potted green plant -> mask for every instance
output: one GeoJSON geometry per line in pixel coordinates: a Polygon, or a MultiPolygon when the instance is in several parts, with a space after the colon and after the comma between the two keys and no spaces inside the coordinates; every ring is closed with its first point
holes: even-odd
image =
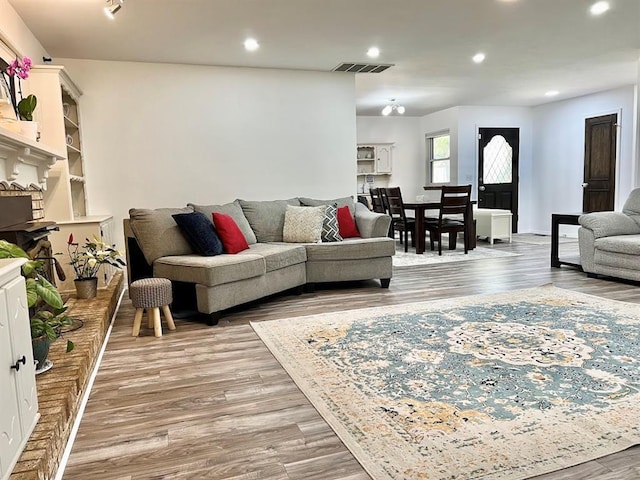
{"type": "Polygon", "coordinates": [[[121,268],[127,264],[121,259],[122,253],[116,249],[114,245],[109,245],[101,241],[94,237],[93,242],[85,238],[85,244],[81,246],[74,241],[73,234],[70,234],[68,239],[67,246],[71,264],[74,270],[75,277],[74,282],[76,289],[77,298],[82,299],[87,299],[94,298],[97,293],[97,275],[101,267],[106,264],[117,268],[121,268]]]}
{"type": "MultiPolygon", "coordinates": [[[[51,342],[55,341],[60,335],[63,326],[69,325],[73,322],[66,313],[67,309],[58,290],[41,274],[43,266],[42,262],[38,260],[33,260],[18,246],[4,240],[0,240],[0,258],[23,258],[27,260],[22,267],[22,274],[25,278],[26,282],[27,303],[29,310],[32,343],[34,359],[38,361],[38,365],[41,369],[45,364],[51,342]]],[[[73,350],[74,343],[67,339],[67,352],[73,350]]]]}

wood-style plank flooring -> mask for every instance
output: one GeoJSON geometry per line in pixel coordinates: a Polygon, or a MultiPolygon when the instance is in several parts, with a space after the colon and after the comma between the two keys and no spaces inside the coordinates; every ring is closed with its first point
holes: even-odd
{"type": "MultiPolygon", "coordinates": [[[[570,268],[552,269],[549,265],[550,245],[506,244],[491,246],[523,254],[515,257],[396,269],[389,290],[381,289],[376,281],[318,287],[314,293],[283,294],[228,313],[217,327],[176,319],[177,329],[158,339],[144,327],[138,339],[130,337],[134,310],[128,300],[123,302],[97,377],[63,478],[69,480],[215,479],[220,480],[365,480],[370,478],[302,394],[249,326],[249,322],[344,310],[519,289],[553,283],[557,286],[612,299],[640,303],[639,284],[587,278],[585,274],[570,268]]],[[[617,454],[537,478],[541,480],[633,480],[640,478],[640,448],[633,448],[617,454]]],[[[577,244],[561,245],[561,252],[577,248],[577,244]]]]}

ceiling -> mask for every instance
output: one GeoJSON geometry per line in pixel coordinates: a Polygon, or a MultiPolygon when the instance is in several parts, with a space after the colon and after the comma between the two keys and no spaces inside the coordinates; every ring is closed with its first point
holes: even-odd
{"type": "Polygon", "coordinates": [[[611,10],[596,18],[589,13],[590,0],[127,0],[113,21],[102,14],[103,0],[8,0],[53,58],[72,58],[314,70],[330,71],[342,62],[372,62],[365,53],[374,44],[381,52],[376,62],[396,65],[379,74],[356,74],[356,103],[358,115],[380,115],[381,108],[393,98],[406,107],[406,115],[420,116],[456,105],[531,106],[637,83],[640,60],[640,0],[610,0],[611,10]],[[262,45],[257,52],[244,51],[243,42],[246,36],[254,36],[262,45]],[[470,58],[480,50],[487,55],[483,64],[474,64],[470,58]],[[560,93],[551,99],[543,94],[554,89],[560,93]]]}

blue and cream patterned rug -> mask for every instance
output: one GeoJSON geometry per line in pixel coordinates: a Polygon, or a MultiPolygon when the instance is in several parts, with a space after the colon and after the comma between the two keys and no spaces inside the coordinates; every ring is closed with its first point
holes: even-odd
{"type": "Polygon", "coordinates": [[[505,293],[325,314],[251,324],[256,332],[374,480],[475,479],[522,479],[570,466],[622,450],[640,442],[640,306],[616,302],[548,286],[505,293]]]}

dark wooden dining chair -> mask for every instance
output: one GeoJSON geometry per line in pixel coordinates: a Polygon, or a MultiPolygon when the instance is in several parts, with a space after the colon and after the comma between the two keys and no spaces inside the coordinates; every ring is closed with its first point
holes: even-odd
{"type": "Polygon", "coordinates": [[[372,206],[372,211],[379,213],[387,213],[387,210],[385,208],[382,197],[382,193],[380,188],[371,188],[370,191],[372,206]]]}
{"type": "Polygon", "coordinates": [[[463,185],[461,186],[443,186],[441,191],[440,210],[437,221],[427,221],[425,226],[430,235],[430,248],[434,251],[434,242],[438,241],[438,254],[442,255],[442,233],[448,233],[449,237],[449,248],[454,250],[458,232],[463,232],[464,236],[464,251],[467,255],[470,245],[470,239],[468,235],[469,227],[469,222],[473,222],[471,212],[470,203],[471,185],[463,185]]]}
{"type": "Polygon", "coordinates": [[[408,252],[408,236],[411,235],[412,245],[415,245],[414,233],[415,227],[415,219],[411,217],[407,217],[405,211],[400,187],[391,187],[382,189],[383,198],[388,208],[389,214],[391,217],[391,232],[393,237],[396,230],[400,232],[400,240],[402,244],[404,235],[404,251],[408,252]]]}

